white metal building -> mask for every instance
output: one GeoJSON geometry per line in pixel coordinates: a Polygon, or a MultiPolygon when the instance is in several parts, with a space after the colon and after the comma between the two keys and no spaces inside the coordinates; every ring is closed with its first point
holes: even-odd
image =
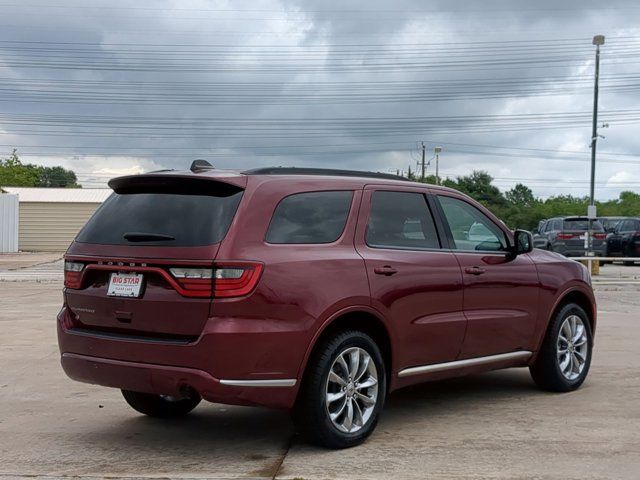
{"type": "Polygon", "coordinates": [[[19,225],[18,220],[18,195],[0,194],[0,253],[13,253],[18,251],[18,229],[19,225]]]}
{"type": "MultiPolygon", "coordinates": [[[[38,188],[14,187],[0,187],[3,192],[18,196],[18,249],[24,251],[65,251],[77,233],[103,201],[113,192],[109,189],[38,188]]],[[[4,230],[4,220],[0,218],[0,224],[4,230]]]]}

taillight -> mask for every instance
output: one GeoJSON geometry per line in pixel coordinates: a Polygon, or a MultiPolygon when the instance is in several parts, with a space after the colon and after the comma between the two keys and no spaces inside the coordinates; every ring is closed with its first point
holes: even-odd
{"type": "Polygon", "coordinates": [[[260,277],[263,267],[262,263],[252,262],[254,263],[224,264],[219,264],[214,267],[214,298],[226,298],[247,295],[254,289],[260,277]]]}
{"type": "Polygon", "coordinates": [[[600,240],[605,240],[606,238],[606,233],[594,233],[594,238],[600,240]]]}
{"type": "Polygon", "coordinates": [[[176,267],[168,269],[183,290],[182,295],[193,297],[204,297],[227,298],[247,295],[253,290],[259,279],[262,269],[262,264],[244,262],[240,263],[218,264],[213,269],[176,267]]]}
{"type": "Polygon", "coordinates": [[[557,235],[557,239],[564,240],[569,240],[573,238],[574,236],[574,234],[566,233],[560,233],[557,235]]]}
{"type": "Polygon", "coordinates": [[[80,289],[81,285],[82,272],[85,265],[82,263],[69,261],[65,261],[64,266],[64,286],[68,288],[75,289],[80,289]]]}
{"type": "Polygon", "coordinates": [[[200,268],[188,268],[177,267],[168,269],[184,291],[183,294],[187,296],[196,297],[211,297],[212,291],[212,269],[200,268]]]}

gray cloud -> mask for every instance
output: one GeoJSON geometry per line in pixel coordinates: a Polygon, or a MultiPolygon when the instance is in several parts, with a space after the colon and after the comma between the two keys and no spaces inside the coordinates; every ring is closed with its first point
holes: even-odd
{"type": "Polygon", "coordinates": [[[306,165],[386,170],[415,168],[417,142],[425,140],[430,152],[436,144],[444,146],[441,169],[445,175],[465,174],[478,167],[489,171],[502,189],[524,180],[540,195],[567,193],[583,195],[587,192],[593,61],[592,34],[607,34],[607,43],[603,48],[601,107],[603,121],[610,123],[599,146],[598,197],[607,198],[640,186],[640,141],[635,134],[639,118],[640,9],[635,2],[484,2],[367,1],[361,2],[266,0],[243,5],[240,12],[227,3],[206,1],[135,3],[95,2],[75,8],[33,1],[2,7],[0,50],[0,152],[9,152],[15,145],[28,161],[70,166],[89,187],[101,185],[112,174],[165,167],[184,168],[192,158],[206,158],[221,168],[246,168],[264,165],[306,165]]]}

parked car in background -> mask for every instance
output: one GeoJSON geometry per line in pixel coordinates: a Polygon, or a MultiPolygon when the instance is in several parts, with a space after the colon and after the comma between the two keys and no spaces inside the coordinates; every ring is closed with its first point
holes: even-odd
{"type": "MultiPolygon", "coordinates": [[[[559,253],[566,256],[584,256],[586,252],[584,236],[589,229],[589,218],[580,216],[575,216],[571,217],[558,217],[544,220],[539,223],[538,231],[534,236],[534,247],[559,253]]],[[[598,220],[594,220],[592,226],[594,232],[592,244],[592,249],[597,256],[604,256],[606,249],[606,234],[602,225],[598,220]]]]}
{"type": "Polygon", "coordinates": [[[65,283],[63,306],[56,319],[62,366],[69,377],[79,381],[121,389],[126,402],[135,410],[155,418],[187,415],[201,401],[291,409],[298,430],[313,442],[336,449],[359,444],[375,429],[388,392],[416,383],[503,368],[528,367],[535,382],[543,389],[558,392],[574,391],[583,383],[589,370],[597,313],[589,272],[582,264],[533,248],[530,232],[510,230],[482,205],[462,193],[443,187],[412,182],[392,175],[316,169],[269,168],[234,173],[196,165],[188,172],[168,171],[116,178],[108,182],[114,193],[92,217],[65,254],[65,283]]]}
{"type": "MultiPolygon", "coordinates": [[[[617,223],[612,233],[608,234],[606,245],[606,256],[613,257],[640,257],[640,218],[626,218],[617,223]]],[[[634,261],[625,261],[625,265],[633,265],[634,261]]]]}
{"type": "Polygon", "coordinates": [[[612,217],[599,217],[598,220],[603,226],[605,233],[612,233],[619,222],[628,218],[623,216],[614,216],[612,217]]]}

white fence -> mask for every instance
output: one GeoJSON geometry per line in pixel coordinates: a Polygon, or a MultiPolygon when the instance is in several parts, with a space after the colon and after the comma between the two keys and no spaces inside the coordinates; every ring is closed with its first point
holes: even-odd
{"type": "MultiPolygon", "coordinates": [[[[637,269],[633,269],[629,267],[624,268],[623,272],[626,272],[627,268],[632,271],[627,275],[620,274],[615,276],[607,275],[608,272],[602,272],[592,276],[593,285],[640,285],[640,277],[637,272],[637,269]]],[[[586,262],[589,271],[593,273],[592,262],[605,262],[609,263],[616,262],[632,262],[636,265],[640,266],[640,257],[604,257],[589,256],[585,257],[570,257],[572,260],[586,262]]]]}
{"type": "Polygon", "coordinates": [[[0,253],[13,253],[18,251],[18,238],[19,216],[19,208],[18,195],[4,194],[0,194],[0,253]]]}

